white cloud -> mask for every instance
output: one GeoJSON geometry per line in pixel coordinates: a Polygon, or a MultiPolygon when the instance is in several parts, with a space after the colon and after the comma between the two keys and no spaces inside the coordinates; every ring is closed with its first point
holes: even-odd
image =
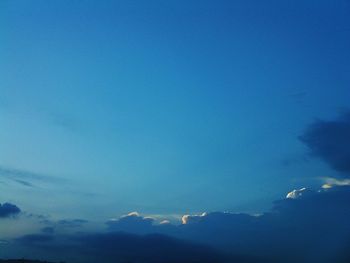
{"type": "Polygon", "coordinates": [[[122,217],[135,216],[139,217],[141,215],[136,211],[132,212],[131,212],[126,215],[123,215],[122,217]]]}
{"type": "Polygon", "coordinates": [[[309,194],[313,193],[313,191],[304,187],[305,188],[297,189],[296,189],[288,193],[286,196],[287,199],[297,199],[309,194]]]}
{"type": "Polygon", "coordinates": [[[323,178],[321,179],[326,183],[322,185],[323,190],[324,189],[328,189],[331,188],[335,186],[349,186],[350,184],[350,179],[340,179],[328,177],[323,178]]]}
{"type": "Polygon", "coordinates": [[[182,224],[186,224],[196,222],[203,217],[207,215],[207,213],[205,212],[200,215],[186,215],[182,216],[182,224]]]}

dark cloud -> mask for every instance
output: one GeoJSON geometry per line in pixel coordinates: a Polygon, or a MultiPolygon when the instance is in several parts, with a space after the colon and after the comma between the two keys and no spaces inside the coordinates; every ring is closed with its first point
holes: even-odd
{"type": "Polygon", "coordinates": [[[182,225],[180,235],[191,240],[201,240],[214,247],[220,247],[232,252],[258,256],[279,262],[349,262],[350,254],[346,252],[350,244],[350,196],[350,187],[346,186],[332,188],[315,191],[304,189],[292,192],[289,197],[275,202],[271,211],[262,215],[254,216],[245,214],[211,213],[196,219],[195,223],[182,225]],[[344,257],[348,261],[340,261],[344,257]]]}
{"type": "Polygon", "coordinates": [[[0,260],[0,263],[49,263],[51,262],[43,261],[33,260],[17,259],[10,259],[6,260],[0,260]]]}
{"type": "Polygon", "coordinates": [[[52,235],[42,234],[29,234],[31,235],[26,235],[21,237],[16,240],[19,244],[26,245],[44,245],[49,243],[47,242],[50,242],[54,240],[54,238],[52,235]]]}
{"type": "Polygon", "coordinates": [[[73,228],[80,227],[84,224],[88,223],[88,221],[83,219],[66,219],[62,220],[59,220],[57,223],[57,224],[65,227],[69,227],[73,228]]]}
{"type": "MultiPolygon", "coordinates": [[[[286,196],[289,197],[275,202],[272,210],[271,215],[278,217],[280,219],[288,219],[291,221],[298,219],[299,223],[299,226],[306,225],[306,223],[312,224],[314,231],[318,225],[323,229],[322,233],[329,230],[333,231],[338,230],[346,232],[350,230],[350,224],[343,224],[350,219],[350,186],[335,186],[330,188],[324,189],[317,191],[313,191],[303,188],[299,190],[294,190],[286,196]],[[331,229],[326,227],[328,225],[333,227],[331,229]]],[[[280,220],[283,222],[287,220],[280,220]]]]}
{"type": "Polygon", "coordinates": [[[41,229],[41,232],[45,234],[53,234],[55,231],[56,230],[52,227],[45,227],[41,229]]]}
{"type": "Polygon", "coordinates": [[[332,121],[327,121],[319,120],[310,125],[299,138],[310,150],[312,155],[320,158],[325,161],[334,169],[346,175],[350,175],[350,112],[342,115],[339,119],[332,121]]]}
{"type": "Polygon", "coordinates": [[[97,233],[95,234],[81,234],[65,236],[59,236],[55,238],[51,235],[35,234],[37,235],[26,235],[16,240],[16,244],[20,247],[31,248],[37,252],[35,256],[41,258],[48,251],[58,259],[70,262],[142,262],[162,263],[160,262],[177,263],[198,262],[205,263],[214,262],[212,263],[228,262],[223,254],[205,245],[199,245],[192,242],[185,241],[170,237],[156,234],[143,236],[124,233],[97,233]]]}
{"type": "Polygon", "coordinates": [[[349,262],[350,256],[346,249],[350,248],[350,198],[350,186],[332,186],[316,191],[305,188],[294,190],[287,194],[286,198],[274,202],[271,211],[258,215],[240,214],[217,212],[205,213],[198,215],[185,215],[182,219],[182,224],[176,226],[168,224],[164,225],[145,223],[140,215],[134,215],[131,225],[129,217],[125,217],[130,224],[124,225],[117,220],[112,222],[111,230],[123,230],[132,231],[136,233],[157,233],[199,243],[237,255],[250,258],[257,258],[266,262],[349,262]]]}
{"type": "Polygon", "coordinates": [[[86,253],[89,253],[91,257],[102,254],[108,258],[118,258],[122,259],[126,262],[199,262],[224,262],[224,258],[221,254],[207,246],[194,244],[190,242],[184,241],[166,236],[157,234],[142,236],[134,235],[123,233],[108,233],[106,234],[99,234],[83,236],[79,239],[83,248],[87,249],[86,253]]]}
{"type": "Polygon", "coordinates": [[[276,244],[284,244],[284,247],[290,247],[299,253],[295,253],[294,257],[298,257],[306,262],[349,262],[350,258],[350,254],[347,252],[350,244],[350,206],[349,202],[350,198],[350,187],[346,186],[339,186],[314,192],[310,191],[296,198],[288,198],[275,202],[273,210],[262,218],[263,225],[268,231],[270,238],[271,245],[278,247],[276,244]],[[341,258],[346,258],[346,261],[341,261],[341,258]]]}
{"type": "Polygon", "coordinates": [[[15,205],[10,203],[3,203],[5,204],[0,204],[0,218],[5,218],[13,216],[18,214],[22,211],[15,205]]]}

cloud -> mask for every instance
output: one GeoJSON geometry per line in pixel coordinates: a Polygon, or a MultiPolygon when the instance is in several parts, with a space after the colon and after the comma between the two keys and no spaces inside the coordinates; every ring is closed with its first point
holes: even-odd
{"type": "Polygon", "coordinates": [[[182,224],[186,224],[195,223],[199,221],[200,221],[201,218],[207,215],[207,212],[206,214],[205,212],[200,215],[186,215],[182,216],[181,220],[182,222],[182,224]]]}
{"type": "MultiPolygon", "coordinates": [[[[168,222],[161,224],[153,218],[145,217],[135,212],[107,222],[107,232],[74,234],[66,231],[60,232],[59,224],[49,225],[55,229],[42,230],[39,234],[25,236],[18,239],[16,244],[29,248],[33,247],[43,255],[41,251],[48,251],[58,260],[72,259],[79,254],[80,262],[86,262],[87,257],[92,262],[105,262],[112,261],[121,262],[173,262],[201,262],[207,262],[203,259],[213,260],[208,262],[280,262],[327,263],[331,262],[344,263],[350,260],[350,191],[350,185],[333,185],[332,187],[313,190],[306,188],[297,189],[289,192],[285,198],[275,201],[272,207],[268,212],[258,215],[252,215],[243,213],[215,212],[210,212],[197,215],[184,215],[181,224],[175,225],[168,222]],[[68,257],[60,258],[61,254],[68,257]]],[[[60,221],[64,225],[75,220],[60,221]]]]}
{"type": "Polygon", "coordinates": [[[223,256],[218,252],[207,246],[197,244],[162,235],[156,234],[142,236],[119,233],[108,233],[106,234],[98,234],[83,236],[80,239],[84,248],[88,248],[91,254],[91,249],[98,253],[94,253],[92,250],[92,256],[102,254],[111,257],[120,257],[130,261],[143,262],[214,262],[223,262],[223,256]]]}
{"type": "Polygon", "coordinates": [[[286,198],[295,199],[297,199],[309,194],[312,194],[313,192],[313,191],[304,187],[305,188],[297,189],[293,190],[286,195],[286,198]]]}
{"type": "Polygon", "coordinates": [[[46,244],[54,240],[54,238],[52,235],[42,234],[29,234],[31,235],[26,235],[21,237],[16,240],[17,242],[23,245],[35,245],[46,244]]]}
{"type": "Polygon", "coordinates": [[[340,179],[328,177],[324,178],[321,179],[323,179],[325,183],[322,187],[322,188],[326,189],[331,188],[335,186],[350,186],[350,179],[340,179]]]}
{"type": "Polygon", "coordinates": [[[13,179],[13,181],[17,182],[17,183],[27,187],[35,187],[32,183],[22,180],[17,179],[13,179]]]}
{"type": "Polygon", "coordinates": [[[217,212],[205,214],[201,216],[186,217],[193,220],[190,224],[188,221],[178,227],[177,236],[186,239],[199,242],[237,254],[250,255],[259,258],[267,258],[269,262],[349,262],[350,258],[349,250],[350,246],[350,186],[335,186],[329,189],[321,189],[314,191],[304,188],[290,192],[286,198],[276,201],[270,211],[257,216],[245,214],[237,214],[217,212]]]}
{"type": "Polygon", "coordinates": [[[35,257],[38,258],[44,257],[49,250],[53,257],[59,260],[65,260],[70,262],[145,262],[162,263],[160,262],[179,263],[188,263],[192,262],[211,263],[216,263],[225,262],[225,256],[216,250],[204,245],[199,245],[192,242],[185,241],[170,237],[156,234],[144,236],[124,233],[116,233],[82,233],[74,235],[70,235],[53,237],[52,235],[38,234],[28,235],[18,238],[15,243],[18,247],[17,253],[20,255],[21,248],[30,248],[36,251],[35,257]]]}
{"type": "Polygon", "coordinates": [[[328,121],[319,120],[310,125],[299,138],[310,150],[312,155],[320,158],[329,164],[335,170],[349,176],[350,174],[350,112],[347,112],[336,120],[328,121]]]}
{"type": "Polygon", "coordinates": [[[73,132],[82,131],[82,125],[81,121],[71,114],[68,114],[60,112],[52,112],[48,114],[48,120],[54,125],[62,128],[69,131],[73,132]]]}
{"type": "Polygon", "coordinates": [[[55,194],[76,195],[86,198],[98,198],[102,194],[87,191],[83,191],[80,189],[78,189],[79,183],[70,179],[62,178],[54,176],[43,174],[38,173],[30,171],[2,166],[0,164],[0,179],[4,180],[4,182],[0,181],[0,183],[5,183],[9,186],[11,182],[21,186],[28,187],[35,189],[41,189],[55,188],[55,194]]]}
{"type": "Polygon", "coordinates": [[[0,204],[0,218],[6,218],[19,214],[21,211],[16,205],[9,203],[3,203],[5,204],[0,204]]]}
{"type": "Polygon", "coordinates": [[[88,223],[88,221],[83,219],[71,219],[73,220],[66,219],[62,219],[64,220],[60,220],[56,223],[59,225],[66,227],[75,228],[80,227],[84,224],[88,223]]]}
{"type": "Polygon", "coordinates": [[[122,231],[132,233],[137,233],[141,234],[148,233],[152,232],[154,229],[153,225],[154,221],[154,219],[150,217],[144,217],[140,216],[137,212],[132,212],[118,219],[112,219],[106,222],[110,231],[122,231]]]}
{"type": "Polygon", "coordinates": [[[14,182],[23,186],[31,187],[35,187],[37,182],[38,183],[61,183],[65,180],[58,178],[33,172],[24,170],[11,168],[2,166],[0,166],[0,179],[1,177],[14,182]]]}
{"type": "Polygon", "coordinates": [[[45,227],[41,229],[41,232],[45,234],[53,234],[55,231],[56,230],[52,227],[45,227]]]}
{"type": "Polygon", "coordinates": [[[156,224],[151,220],[145,222],[143,217],[138,214],[133,213],[120,219],[109,222],[109,230],[130,232],[139,234],[150,233],[156,233],[207,245],[236,255],[240,255],[244,258],[249,257],[258,258],[257,262],[264,260],[268,262],[320,262],[324,263],[333,262],[342,262],[342,258],[350,261],[350,253],[347,252],[350,247],[350,192],[350,186],[337,181],[332,181],[332,187],[313,190],[306,188],[297,189],[288,193],[285,198],[275,201],[271,210],[259,215],[241,214],[225,212],[212,212],[195,215],[186,215],[182,217],[182,224],[178,225],[166,224],[156,224]]]}
{"type": "Polygon", "coordinates": [[[29,219],[34,219],[38,221],[38,223],[48,225],[52,224],[53,222],[54,221],[50,220],[50,217],[46,215],[36,214],[25,212],[22,213],[29,219]]]}

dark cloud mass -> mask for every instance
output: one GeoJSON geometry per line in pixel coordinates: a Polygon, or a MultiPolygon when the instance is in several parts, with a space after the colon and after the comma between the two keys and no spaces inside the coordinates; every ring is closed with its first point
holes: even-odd
{"type": "Polygon", "coordinates": [[[98,234],[85,236],[78,238],[81,242],[81,248],[93,258],[101,254],[109,258],[118,258],[123,260],[126,262],[176,262],[204,262],[225,262],[224,257],[219,253],[213,249],[207,246],[194,244],[194,243],[177,239],[163,235],[155,234],[142,236],[123,233],[109,233],[105,234],[98,234]]]}
{"type": "Polygon", "coordinates": [[[22,211],[15,205],[10,203],[3,203],[5,204],[0,204],[0,218],[5,218],[13,216],[18,214],[22,211]]]}
{"type": "Polygon", "coordinates": [[[332,188],[313,191],[304,188],[289,195],[289,197],[275,202],[271,211],[258,215],[224,213],[220,212],[204,214],[200,216],[190,217],[185,220],[186,224],[180,225],[175,233],[177,237],[203,243],[228,252],[265,259],[269,262],[338,262],[350,262],[350,209],[350,186],[338,186],[332,188]]]}
{"type": "Polygon", "coordinates": [[[145,235],[144,236],[118,232],[119,233],[111,233],[78,234],[67,236],[58,236],[54,238],[52,235],[40,234],[24,236],[16,240],[19,251],[24,248],[29,248],[33,251],[36,251],[36,257],[43,257],[48,252],[50,253],[49,258],[54,258],[71,262],[82,262],[86,263],[93,262],[141,262],[148,262],[159,263],[163,262],[174,263],[190,263],[194,262],[213,263],[228,262],[223,254],[207,246],[195,244],[193,242],[185,241],[159,234],[145,235]]]}
{"type": "Polygon", "coordinates": [[[30,235],[26,235],[19,238],[17,240],[20,244],[29,245],[45,244],[53,240],[54,239],[52,235],[42,234],[32,234],[30,235]]]}
{"type": "Polygon", "coordinates": [[[56,230],[52,227],[45,227],[41,229],[41,232],[47,234],[53,234],[55,231],[56,230]]]}
{"type": "Polygon", "coordinates": [[[159,224],[152,218],[146,218],[134,212],[115,220],[107,221],[107,232],[93,233],[60,234],[53,231],[42,231],[38,234],[24,236],[16,240],[15,245],[35,251],[37,256],[41,255],[43,259],[52,258],[56,260],[64,260],[68,262],[171,262],[253,262],[270,262],[333,263],[350,263],[350,186],[331,186],[317,191],[313,191],[305,188],[291,191],[285,198],[274,202],[272,209],[264,214],[256,215],[215,212],[184,216],[180,225],[166,224],[159,224]]]}
{"type": "Polygon", "coordinates": [[[332,121],[327,121],[319,120],[310,125],[299,138],[310,150],[312,155],[320,158],[325,161],[334,169],[349,176],[350,174],[350,112],[342,115],[339,119],[332,121]]]}

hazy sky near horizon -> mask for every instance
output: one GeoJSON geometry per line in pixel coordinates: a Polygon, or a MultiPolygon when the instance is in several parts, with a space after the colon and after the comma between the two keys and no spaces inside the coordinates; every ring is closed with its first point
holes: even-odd
{"type": "Polygon", "coordinates": [[[350,2],[345,0],[261,1],[31,1],[2,0],[0,7],[0,202],[11,202],[33,213],[48,214],[59,218],[72,217],[99,219],[136,210],[147,214],[179,214],[206,211],[259,211],[292,189],[323,184],[320,178],[338,175],[323,162],[308,155],[308,150],[298,138],[315,119],[334,119],[349,108],[350,90],[350,2]]]}

